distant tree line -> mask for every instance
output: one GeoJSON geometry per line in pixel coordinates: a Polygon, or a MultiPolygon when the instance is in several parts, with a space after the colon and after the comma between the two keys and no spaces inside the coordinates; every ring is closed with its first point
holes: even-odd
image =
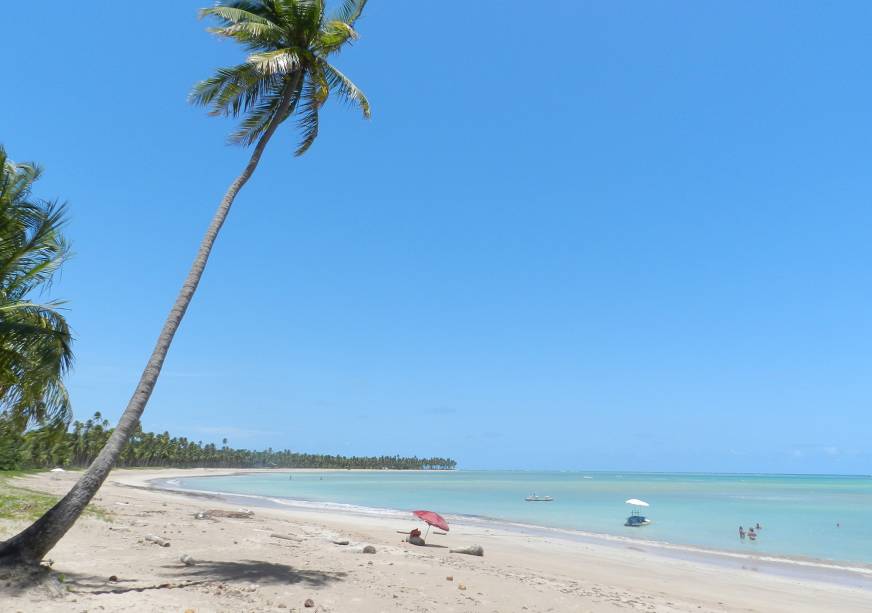
{"type": "MultiPolygon", "coordinates": [[[[160,433],[144,432],[138,425],[115,465],[122,467],[186,467],[239,468],[271,467],[282,468],[423,469],[446,470],[455,468],[456,463],[453,459],[437,457],[429,458],[391,456],[372,456],[366,457],[300,453],[287,450],[274,450],[270,448],[260,451],[231,448],[225,438],[220,446],[210,443],[195,442],[183,437],[171,437],[168,432],[160,433]]],[[[109,423],[99,412],[85,422],[75,421],[70,429],[62,422],[51,422],[22,434],[0,427],[0,469],[7,470],[24,468],[87,467],[107,441],[112,431],[109,423]]]]}

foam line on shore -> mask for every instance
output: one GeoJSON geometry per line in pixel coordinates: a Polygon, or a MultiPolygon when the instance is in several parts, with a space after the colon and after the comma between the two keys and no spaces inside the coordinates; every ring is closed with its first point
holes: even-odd
{"type": "MultiPolygon", "coordinates": [[[[531,536],[549,537],[614,547],[644,548],[647,552],[670,557],[719,565],[750,567],[784,576],[817,579],[872,589],[872,565],[792,556],[746,553],[603,533],[552,527],[506,520],[494,517],[445,513],[445,518],[458,525],[520,533],[531,536]]],[[[298,509],[317,512],[328,512],[403,520],[408,519],[409,511],[332,502],[314,501],[281,497],[185,488],[178,479],[159,478],[146,481],[148,488],[188,495],[215,497],[234,504],[246,501],[253,505],[278,509],[298,509]]]]}

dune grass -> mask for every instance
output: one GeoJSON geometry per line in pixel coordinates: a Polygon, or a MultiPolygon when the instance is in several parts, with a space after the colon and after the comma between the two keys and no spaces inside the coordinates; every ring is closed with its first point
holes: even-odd
{"type": "MultiPolygon", "coordinates": [[[[32,473],[38,471],[0,471],[0,519],[21,520],[32,521],[38,518],[54,505],[61,497],[42,493],[16,486],[10,483],[9,478],[32,473]]],[[[85,514],[105,521],[112,521],[111,513],[106,510],[92,504],[87,507],[85,514]]]]}

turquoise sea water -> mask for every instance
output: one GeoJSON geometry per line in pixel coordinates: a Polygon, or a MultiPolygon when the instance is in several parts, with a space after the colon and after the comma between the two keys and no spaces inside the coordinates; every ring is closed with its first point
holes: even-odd
{"type": "Polygon", "coordinates": [[[446,515],[478,516],[528,524],[617,535],[740,552],[817,558],[827,560],[872,563],[872,478],[836,476],[664,474],[656,473],[460,471],[444,472],[353,472],[295,473],[277,472],[175,480],[171,485],[187,489],[261,496],[288,501],[307,501],[317,505],[348,504],[364,511],[430,509],[446,515]],[[653,523],[643,528],[627,528],[622,525],[630,509],[623,500],[636,497],[651,503],[646,513],[653,523]],[[763,527],[756,543],[738,540],[738,525],[749,526],[759,522],[763,527]],[[554,497],[554,502],[525,502],[523,498],[533,492],[554,497]]]}

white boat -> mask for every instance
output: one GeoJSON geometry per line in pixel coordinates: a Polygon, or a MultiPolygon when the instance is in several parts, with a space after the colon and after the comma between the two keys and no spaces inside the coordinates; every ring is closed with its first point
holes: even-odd
{"type": "Polygon", "coordinates": [[[554,500],[551,496],[539,496],[534,493],[529,496],[525,498],[525,501],[532,502],[549,502],[554,500]]]}

